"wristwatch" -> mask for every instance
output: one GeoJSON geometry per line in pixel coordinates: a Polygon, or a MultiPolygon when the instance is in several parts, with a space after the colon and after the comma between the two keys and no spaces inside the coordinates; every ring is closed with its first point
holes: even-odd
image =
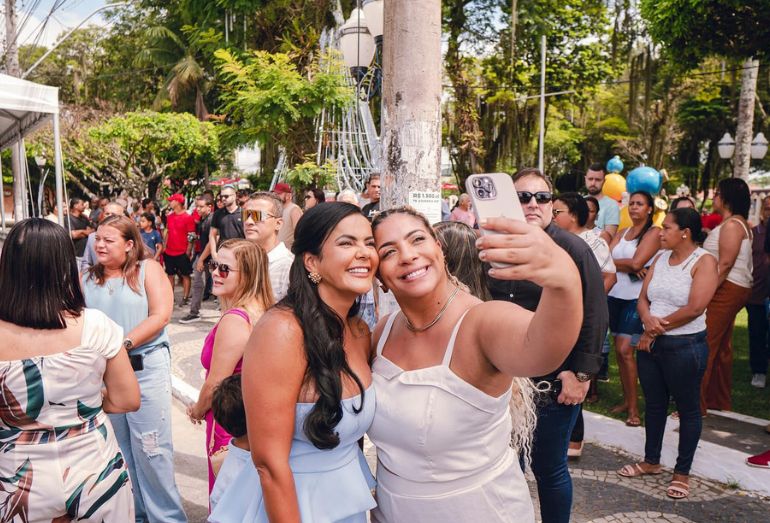
{"type": "Polygon", "coordinates": [[[127,338],[123,340],[122,344],[123,348],[127,351],[130,351],[133,347],[134,346],[133,341],[129,338],[127,338]]]}
{"type": "Polygon", "coordinates": [[[591,375],[583,372],[577,372],[573,373],[575,374],[577,380],[582,383],[589,381],[591,379],[591,375]]]}

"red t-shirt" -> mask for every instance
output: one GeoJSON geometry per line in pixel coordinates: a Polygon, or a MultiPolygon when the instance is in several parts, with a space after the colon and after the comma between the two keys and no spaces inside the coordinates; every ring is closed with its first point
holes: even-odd
{"type": "Polygon", "coordinates": [[[711,213],[709,214],[704,214],[701,218],[702,227],[711,230],[715,229],[719,225],[721,224],[722,220],[722,216],[717,213],[711,213]]]}
{"type": "Polygon", "coordinates": [[[193,217],[185,212],[179,214],[171,212],[167,217],[167,238],[165,250],[165,254],[172,256],[178,256],[186,253],[188,244],[188,233],[195,233],[195,223],[193,217]]]}

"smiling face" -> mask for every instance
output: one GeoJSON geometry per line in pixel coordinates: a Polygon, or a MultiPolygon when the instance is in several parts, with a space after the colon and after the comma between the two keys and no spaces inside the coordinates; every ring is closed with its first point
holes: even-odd
{"type": "Polygon", "coordinates": [[[440,244],[431,235],[421,220],[411,215],[398,213],[385,218],[378,226],[374,235],[380,260],[379,276],[385,286],[393,292],[397,299],[401,297],[420,297],[434,291],[446,277],[444,257],[440,244]]]}
{"type": "MultiPolygon", "coordinates": [[[[533,196],[529,202],[523,202],[521,203],[525,218],[528,223],[544,229],[549,225],[552,219],[553,203],[549,202],[539,204],[533,196]]],[[[549,187],[545,180],[538,176],[525,176],[515,182],[515,187],[518,192],[528,192],[532,193],[541,192],[550,192],[549,187]]]]}
{"type": "Polygon", "coordinates": [[[330,233],[324,242],[318,255],[307,253],[303,256],[307,271],[318,273],[322,278],[318,286],[320,292],[332,292],[337,294],[357,296],[368,292],[372,286],[372,281],[378,267],[378,257],[376,252],[370,223],[363,215],[356,213],[343,218],[330,233]]]}
{"type": "Polygon", "coordinates": [[[97,261],[102,265],[109,268],[114,268],[122,266],[125,262],[127,257],[127,253],[133,246],[133,241],[124,239],[120,231],[116,228],[106,225],[100,225],[96,231],[94,248],[96,253],[97,261]]]}
{"type": "Polygon", "coordinates": [[[230,269],[225,277],[225,271],[219,268],[212,271],[212,278],[213,282],[212,289],[212,294],[222,298],[228,298],[234,296],[239,287],[240,272],[236,257],[232,250],[224,248],[217,251],[217,263],[221,266],[223,265],[230,269]]]}

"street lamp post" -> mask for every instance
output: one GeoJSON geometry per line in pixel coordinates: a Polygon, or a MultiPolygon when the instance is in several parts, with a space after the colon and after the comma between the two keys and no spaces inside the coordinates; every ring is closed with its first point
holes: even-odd
{"type": "Polygon", "coordinates": [[[367,19],[363,10],[359,8],[355,8],[348,19],[340,29],[339,43],[344,61],[356,83],[357,86],[365,76],[375,54],[375,45],[374,40],[367,26],[367,19]]]}

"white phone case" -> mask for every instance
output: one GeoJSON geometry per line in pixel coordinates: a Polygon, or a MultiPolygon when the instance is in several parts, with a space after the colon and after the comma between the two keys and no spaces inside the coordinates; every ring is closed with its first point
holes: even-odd
{"type": "MultiPolygon", "coordinates": [[[[511,176],[505,173],[488,173],[484,174],[475,174],[468,177],[466,181],[466,190],[471,198],[474,212],[478,223],[488,218],[503,217],[524,222],[525,217],[511,176]]],[[[481,228],[480,232],[484,235],[493,235],[498,233],[481,228]]],[[[491,263],[493,267],[501,268],[510,266],[502,263],[491,263]]]]}

